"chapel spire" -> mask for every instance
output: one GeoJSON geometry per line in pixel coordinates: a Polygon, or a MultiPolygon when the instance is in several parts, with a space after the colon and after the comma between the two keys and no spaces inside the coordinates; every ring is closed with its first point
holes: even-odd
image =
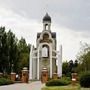
{"type": "Polygon", "coordinates": [[[43,18],[43,30],[50,30],[51,22],[51,18],[48,14],[47,12],[46,14],[43,18]]]}

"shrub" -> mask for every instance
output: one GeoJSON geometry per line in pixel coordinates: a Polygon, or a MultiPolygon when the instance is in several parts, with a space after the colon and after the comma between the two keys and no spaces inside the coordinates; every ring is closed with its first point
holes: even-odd
{"type": "Polygon", "coordinates": [[[90,87],[90,72],[85,72],[87,73],[83,73],[80,78],[80,85],[83,87],[90,87]]]}
{"type": "Polygon", "coordinates": [[[14,84],[12,83],[14,82],[9,79],[4,78],[0,78],[0,87],[1,85],[5,85],[14,84]]]}
{"type": "Polygon", "coordinates": [[[70,81],[63,79],[57,79],[55,80],[51,80],[47,82],[46,81],[46,86],[64,86],[70,84],[70,81]]]}
{"type": "Polygon", "coordinates": [[[71,77],[67,77],[65,76],[61,78],[61,80],[65,80],[70,82],[71,81],[71,77]]]}

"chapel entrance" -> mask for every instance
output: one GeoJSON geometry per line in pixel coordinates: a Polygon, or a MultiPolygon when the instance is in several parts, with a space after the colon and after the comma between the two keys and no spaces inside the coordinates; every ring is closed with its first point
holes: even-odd
{"type": "Polygon", "coordinates": [[[42,83],[46,83],[48,79],[48,72],[47,68],[43,68],[41,74],[41,81],[42,83]]]}

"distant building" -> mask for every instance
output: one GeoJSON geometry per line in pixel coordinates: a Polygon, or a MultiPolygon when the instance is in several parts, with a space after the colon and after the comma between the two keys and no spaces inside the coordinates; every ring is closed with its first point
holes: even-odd
{"type": "Polygon", "coordinates": [[[57,46],[56,48],[57,43],[56,36],[56,32],[51,32],[51,18],[46,12],[46,14],[43,19],[43,31],[39,33],[37,33],[36,46],[36,48],[33,47],[35,46],[31,46],[30,57],[30,62],[29,67],[30,65],[29,72],[29,79],[32,80],[40,80],[41,78],[41,72],[43,68],[46,68],[48,71],[48,77],[51,78],[52,78],[53,74],[53,73],[57,73],[59,78],[60,77],[62,76],[62,46],[59,52],[56,51],[57,46]],[[57,66],[56,63],[56,59],[57,61],[57,66]]]}

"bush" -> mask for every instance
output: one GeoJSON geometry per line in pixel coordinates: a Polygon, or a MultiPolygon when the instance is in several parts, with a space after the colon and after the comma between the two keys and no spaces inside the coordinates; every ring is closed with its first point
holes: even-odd
{"type": "Polygon", "coordinates": [[[90,72],[85,72],[87,73],[83,73],[80,78],[80,85],[83,87],[90,87],[90,72]]]}
{"type": "Polygon", "coordinates": [[[14,84],[12,83],[14,82],[9,79],[4,78],[0,78],[0,87],[1,85],[5,85],[14,84]]]}
{"type": "Polygon", "coordinates": [[[51,80],[47,82],[46,81],[46,86],[64,86],[70,84],[70,81],[69,80],[61,79],[57,79],[55,80],[51,80]]]}
{"type": "Polygon", "coordinates": [[[71,82],[71,77],[67,77],[65,76],[61,78],[61,80],[65,80],[71,82]]]}

